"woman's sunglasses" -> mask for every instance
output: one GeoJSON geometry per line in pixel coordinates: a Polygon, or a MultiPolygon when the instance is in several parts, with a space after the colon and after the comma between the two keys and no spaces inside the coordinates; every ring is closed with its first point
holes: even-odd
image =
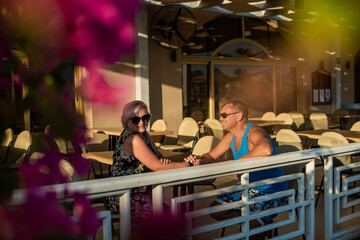
{"type": "Polygon", "coordinates": [[[141,117],[141,118],[137,116],[133,117],[130,119],[131,121],[134,125],[138,125],[141,119],[146,125],[149,122],[150,118],[150,114],[147,114],[141,117]]]}
{"type": "Polygon", "coordinates": [[[220,117],[225,118],[226,118],[230,115],[235,114],[240,112],[234,112],[232,113],[220,113],[220,117]]]}

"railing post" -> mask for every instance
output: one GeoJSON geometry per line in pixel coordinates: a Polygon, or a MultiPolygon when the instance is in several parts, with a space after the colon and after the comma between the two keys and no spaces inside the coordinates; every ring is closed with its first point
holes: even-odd
{"type": "Polygon", "coordinates": [[[162,185],[158,185],[154,187],[153,188],[152,193],[153,209],[153,213],[156,215],[162,215],[163,213],[163,187],[162,185]]]}
{"type": "Polygon", "coordinates": [[[130,190],[128,190],[128,191],[121,195],[119,201],[119,207],[120,215],[119,213],[120,223],[120,239],[123,240],[129,240],[131,237],[131,219],[130,215],[131,211],[130,202],[130,190]]]}
{"type": "Polygon", "coordinates": [[[306,239],[312,240],[315,239],[315,206],[314,202],[315,196],[315,160],[312,160],[312,161],[306,164],[306,169],[305,167],[306,175],[306,200],[310,200],[311,204],[305,208],[306,213],[305,234],[306,239]]]}
{"type": "Polygon", "coordinates": [[[106,240],[111,240],[112,238],[111,218],[111,214],[110,211],[107,210],[105,211],[98,212],[98,218],[102,218],[103,226],[103,239],[106,240]]]}
{"type": "MultiPolygon", "coordinates": [[[[241,209],[241,215],[246,217],[244,218],[248,219],[245,221],[245,225],[244,223],[241,223],[242,232],[246,232],[246,239],[249,239],[249,232],[250,228],[249,219],[249,204],[245,205],[245,209],[243,206],[241,209]]],[[[241,185],[245,185],[248,186],[249,184],[249,173],[245,173],[241,175],[241,185]]],[[[247,203],[249,202],[249,189],[248,187],[243,191],[242,192],[242,200],[247,203]]]]}
{"type": "Polygon", "coordinates": [[[326,158],[325,156],[324,175],[324,239],[328,240],[332,239],[333,231],[333,157],[331,156],[327,156],[326,158]]]}

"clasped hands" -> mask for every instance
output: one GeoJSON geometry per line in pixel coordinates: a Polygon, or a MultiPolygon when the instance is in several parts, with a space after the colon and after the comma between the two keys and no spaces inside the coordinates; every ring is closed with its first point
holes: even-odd
{"type": "Polygon", "coordinates": [[[196,155],[190,154],[188,157],[184,158],[184,161],[190,163],[194,166],[198,166],[200,165],[201,157],[198,155],[196,155]]]}
{"type": "MultiPolygon", "coordinates": [[[[196,166],[200,165],[200,163],[201,159],[199,155],[196,155],[190,154],[188,157],[184,158],[184,161],[188,163],[190,163],[194,166],[196,166]]],[[[170,162],[171,164],[171,160],[169,159],[164,158],[160,158],[161,163],[165,165],[169,164],[170,162]]]]}

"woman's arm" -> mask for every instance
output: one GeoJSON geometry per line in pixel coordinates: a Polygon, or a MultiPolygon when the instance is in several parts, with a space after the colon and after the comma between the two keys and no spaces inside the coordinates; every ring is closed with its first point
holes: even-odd
{"type": "Polygon", "coordinates": [[[190,165],[186,162],[172,162],[165,165],[161,162],[157,156],[151,151],[142,138],[142,137],[137,134],[136,134],[129,136],[125,141],[124,147],[124,151],[129,150],[130,150],[133,155],[147,167],[153,171],[159,171],[178,168],[189,167],[190,165]]]}
{"type": "Polygon", "coordinates": [[[153,140],[147,131],[144,133],[146,134],[152,148],[156,153],[156,154],[158,157],[159,158],[164,158],[164,156],[160,153],[155,145],[154,141],[153,140]]]}

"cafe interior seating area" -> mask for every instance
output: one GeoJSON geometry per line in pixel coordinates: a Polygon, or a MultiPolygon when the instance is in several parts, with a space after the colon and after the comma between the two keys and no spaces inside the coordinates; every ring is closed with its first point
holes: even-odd
{"type": "MultiPolygon", "coordinates": [[[[270,156],[282,166],[286,176],[297,176],[288,182],[294,204],[291,210],[292,221],[302,223],[292,236],[297,239],[334,239],[343,233],[331,234],[341,228],[342,214],[331,212],[336,208],[343,205],[348,193],[340,191],[356,192],[360,155],[355,148],[360,141],[360,21],[359,17],[360,1],[312,1],[308,0],[222,1],[141,0],[127,4],[120,0],[95,1],[85,7],[86,1],[48,1],[42,6],[43,1],[35,1],[24,6],[26,1],[5,1],[0,4],[0,25],[4,27],[0,36],[1,125],[0,144],[0,174],[6,185],[9,172],[21,175],[26,167],[33,168],[41,163],[43,156],[54,154],[59,163],[54,166],[72,186],[84,186],[104,195],[100,186],[114,187],[108,185],[115,147],[123,130],[122,113],[126,102],[140,100],[148,106],[148,119],[134,116],[148,122],[147,132],[162,155],[172,161],[181,163],[188,154],[200,155],[214,148],[227,134],[220,120],[222,106],[231,98],[241,98],[249,107],[248,122],[259,126],[269,133],[281,157],[270,156]],[[334,161],[330,168],[348,167],[354,169],[342,171],[341,178],[326,182],[329,166],[324,166],[330,159],[334,161]],[[332,181],[341,180],[339,194],[326,188],[332,181]],[[313,208],[320,223],[309,222],[309,208],[313,208]],[[90,166],[89,170],[81,173],[75,170],[84,163],[90,166]],[[293,153],[299,164],[282,159],[293,153]],[[313,188],[298,190],[310,182],[314,184],[313,188]],[[305,200],[297,197],[306,191],[305,200]],[[334,223],[334,228],[326,226],[330,223],[334,223]],[[315,233],[324,226],[320,234],[315,233]]],[[[207,171],[200,172],[202,166],[189,168],[194,174],[190,176],[178,169],[170,177],[179,177],[170,182],[160,181],[153,184],[156,193],[164,191],[164,196],[152,198],[154,202],[162,200],[167,203],[180,199],[229,187],[238,181],[236,175],[253,169],[270,167],[267,161],[261,165],[254,161],[233,173],[239,164],[233,163],[227,172],[219,172],[222,167],[203,166],[207,171]],[[181,188],[180,196],[174,192],[177,187],[181,188]]],[[[244,229],[249,226],[223,227],[223,223],[207,219],[210,224],[222,226],[210,237],[189,237],[197,240],[219,238],[250,238],[244,229]]],[[[189,201],[189,215],[199,213],[206,204],[189,201]]],[[[124,221],[111,230],[126,240],[131,236],[122,233],[128,227],[124,221]]],[[[114,194],[138,187],[138,182],[119,189],[108,190],[114,194]]],[[[234,158],[230,149],[220,157],[221,163],[234,158]]],[[[350,205],[359,205],[358,193],[353,193],[350,205]]],[[[156,180],[167,174],[154,172],[156,180]]],[[[274,225],[281,225],[282,221],[275,217],[274,225]]],[[[46,168],[39,168],[50,179],[46,168]]],[[[144,174],[137,177],[146,184],[144,174]]],[[[195,231],[204,231],[208,226],[195,231]]],[[[125,182],[132,181],[131,175],[125,182]]],[[[16,194],[23,189],[16,189],[16,194]]]]}

